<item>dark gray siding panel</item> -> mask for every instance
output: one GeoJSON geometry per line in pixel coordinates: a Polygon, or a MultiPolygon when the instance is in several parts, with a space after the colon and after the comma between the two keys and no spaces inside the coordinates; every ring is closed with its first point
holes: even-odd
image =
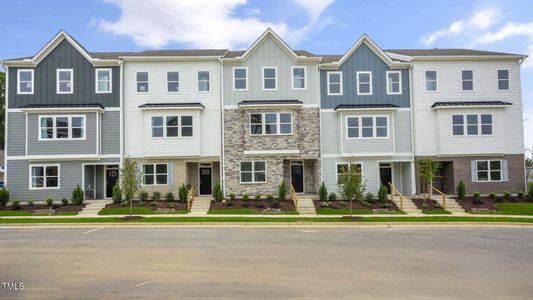
{"type": "Polygon", "coordinates": [[[26,142],[25,138],[26,134],[26,118],[25,113],[19,112],[9,112],[8,115],[8,122],[7,145],[7,156],[25,156],[25,150],[26,142]]]}
{"type": "Polygon", "coordinates": [[[101,115],[101,120],[102,128],[101,132],[102,136],[101,141],[102,142],[101,151],[102,154],[120,154],[120,111],[107,111],[101,115]]]}
{"type": "Polygon", "coordinates": [[[344,63],[339,69],[343,74],[343,95],[339,96],[327,96],[327,70],[321,70],[320,74],[321,90],[321,108],[326,109],[334,108],[340,104],[395,104],[402,107],[409,107],[409,74],[408,69],[401,70],[402,84],[402,95],[387,95],[386,90],[386,71],[390,70],[389,66],[374,53],[366,44],[362,44],[344,63]],[[372,76],[373,94],[366,96],[357,95],[356,82],[356,71],[372,71],[372,76]]]}
{"type": "Polygon", "coordinates": [[[28,104],[59,104],[72,103],[76,104],[83,103],[100,103],[107,107],[119,107],[120,67],[112,67],[112,93],[102,94],[96,94],[95,89],[95,69],[89,61],[71,45],[68,41],[64,40],[46,57],[39,63],[34,72],[34,95],[17,95],[17,68],[9,68],[9,108],[18,108],[23,107],[28,104]],[[74,94],[56,94],[56,70],[62,68],[72,68],[74,71],[74,94]]]}

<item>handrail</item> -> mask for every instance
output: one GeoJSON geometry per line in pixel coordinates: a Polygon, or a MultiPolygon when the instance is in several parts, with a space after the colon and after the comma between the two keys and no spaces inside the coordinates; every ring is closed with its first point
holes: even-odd
{"type": "Polygon", "coordinates": [[[190,186],[192,187],[188,190],[187,199],[187,207],[190,212],[191,206],[192,201],[193,203],[194,197],[194,186],[190,186]]]}
{"type": "Polygon", "coordinates": [[[442,196],[442,206],[444,210],[446,207],[446,194],[445,194],[436,188],[432,185],[431,186],[432,190],[436,191],[436,192],[442,196]]]}
{"type": "Polygon", "coordinates": [[[298,197],[293,185],[292,184],[290,185],[291,199],[293,200],[296,210],[298,206],[298,197]]]}
{"type": "Polygon", "coordinates": [[[393,186],[390,182],[388,183],[391,188],[391,201],[394,202],[394,196],[396,192],[399,196],[400,200],[400,210],[404,211],[403,210],[403,201],[404,197],[394,185],[393,186]]]}

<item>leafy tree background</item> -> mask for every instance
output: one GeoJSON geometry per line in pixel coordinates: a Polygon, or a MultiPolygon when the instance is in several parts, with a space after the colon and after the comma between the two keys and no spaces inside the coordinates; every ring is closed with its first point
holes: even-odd
{"type": "Polygon", "coordinates": [[[5,113],[4,115],[5,105],[5,73],[0,71],[0,145],[1,149],[4,149],[4,144],[5,146],[4,139],[4,121],[5,113]]]}

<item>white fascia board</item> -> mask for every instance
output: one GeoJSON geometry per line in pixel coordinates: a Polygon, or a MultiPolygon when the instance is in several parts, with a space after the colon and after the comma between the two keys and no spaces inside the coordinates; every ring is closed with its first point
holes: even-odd
{"type": "Polygon", "coordinates": [[[303,106],[303,104],[258,104],[256,105],[239,105],[238,107],[241,109],[267,109],[286,108],[299,108],[303,106]]]}
{"type": "Polygon", "coordinates": [[[271,155],[275,156],[280,155],[297,155],[301,152],[297,149],[288,149],[284,150],[282,149],[280,150],[246,150],[244,151],[244,155],[250,155],[248,156],[257,155],[269,156],[271,155]]]}

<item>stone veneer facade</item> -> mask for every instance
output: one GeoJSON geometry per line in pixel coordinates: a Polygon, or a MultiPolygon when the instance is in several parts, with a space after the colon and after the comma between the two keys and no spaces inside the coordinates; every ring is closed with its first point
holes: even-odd
{"type": "Polygon", "coordinates": [[[275,195],[281,182],[285,181],[288,188],[290,181],[289,175],[290,160],[304,160],[305,192],[311,194],[317,194],[320,181],[320,133],[319,108],[301,108],[265,109],[225,109],[224,114],[224,169],[225,175],[224,180],[226,195],[233,192],[240,196],[244,191],[252,195],[256,193],[266,194],[271,193],[275,195]],[[293,112],[293,135],[268,135],[250,136],[249,114],[265,112],[293,112]],[[240,161],[266,160],[267,178],[266,183],[240,183],[240,161]],[[263,150],[299,150],[299,154],[289,155],[244,155],[244,151],[260,151],[263,150]]]}

